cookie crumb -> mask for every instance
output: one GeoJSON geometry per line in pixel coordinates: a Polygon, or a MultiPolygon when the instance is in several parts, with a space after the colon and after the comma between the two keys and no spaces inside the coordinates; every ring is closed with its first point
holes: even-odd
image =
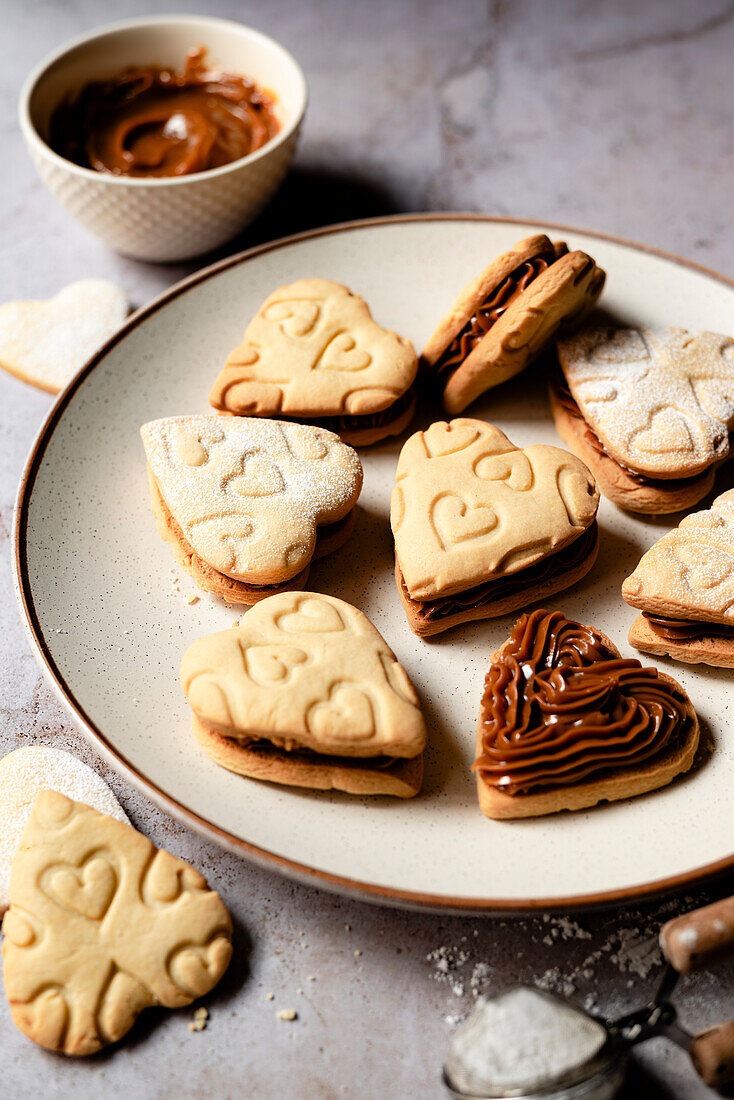
{"type": "Polygon", "coordinates": [[[267,992],[266,998],[269,1002],[270,1001],[274,1000],[275,995],[273,992],[269,992],[268,994],[267,992]]]}
{"type": "Polygon", "coordinates": [[[288,1022],[296,1020],[298,1016],[297,1012],[291,1008],[282,1009],[277,1012],[277,1018],[283,1021],[288,1021],[288,1022]]]}
{"type": "Polygon", "coordinates": [[[188,605],[193,605],[199,602],[200,597],[197,594],[193,593],[188,596],[186,601],[188,605]]]}
{"type": "Polygon", "coordinates": [[[354,955],[355,957],[359,957],[362,955],[362,951],[358,949],[354,951],[354,955]]]}
{"type": "Polygon", "coordinates": [[[206,1029],[209,1016],[208,1010],[204,1007],[200,1007],[195,1010],[193,1021],[189,1022],[188,1027],[189,1031],[193,1033],[202,1031],[206,1029]]]}
{"type": "Polygon", "coordinates": [[[316,976],[310,975],[307,976],[307,981],[311,981],[312,982],[316,980],[315,977],[316,976]]]}
{"type": "Polygon", "coordinates": [[[351,926],[349,923],[345,923],[345,925],[344,926],[346,931],[351,931],[351,926]]]}

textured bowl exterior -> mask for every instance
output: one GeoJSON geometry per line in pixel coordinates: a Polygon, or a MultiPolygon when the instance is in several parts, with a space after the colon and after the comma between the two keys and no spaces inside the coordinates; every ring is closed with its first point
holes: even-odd
{"type": "Polygon", "coordinates": [[[45,155],[42,149],[29,145],[32,158],[44,184],[60,203],[81,225],[117,251],[142,260],[161,262],[184,260],[207,252],[225,243],[248,225],[275,193],[287,171],[295,150],[298,134],[297,128],[288,139],[258,159],[234,167],[231,172],[210,177],[205,173],[186,181],[185,185],[168,188],[159,186],[111,187],[106,177],[91,178],[68,170],[59,160],[45,155]]]}
{"type": "Polygon", "coordinates": [[[221,246],[248,225],[273,195],[291,163],[307,102],[306,80],[295,58],[275,40],[242,23],[206,16],[150,16],[116,23],[92,31],[64,45],[43,60],[29,76],[20,94],[19,124],[35,166],[47,188],[76,220],[115,250],[142,260],[163,262],[189,259],[221,246]],[[193,43],[204,48],[213,68],[248,74],[258,85],[272,92],[281,129],[269,143],[247,157],[208,171],[182,177],[143,179],[99,173],[73,163],[54,152],[48,144],[50,121],[57,104],[90,80],[117,73],[131,65],[180,65],[193,43]]]}

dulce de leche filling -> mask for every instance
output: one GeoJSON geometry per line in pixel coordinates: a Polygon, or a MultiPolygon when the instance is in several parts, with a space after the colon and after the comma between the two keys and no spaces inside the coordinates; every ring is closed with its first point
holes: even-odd
{"type": "Polygon", "coordinates": [[[344,431],[366,430],[372,428],[380,428],[392,423],[400,417],[416,401],[416,390],[414,384],[391,405],[384,409],[373,413],[352,415],[344,414],[307,419],[309,423],[314,423],[337,434],[344,431]]]}
{"type": "Polygon", "coordinates": [[[734,637],[734,625],[713,623],[669,617],[647,612],[642,612],[644,618],[654,633],[665,640],[682,642],[699,640],[705,637],[714,637],[727,638],[734,637]]]}
{"type": "Polygon", "coordinates": [[[562,613],[539,610],[521,617],[487,673],[481,711],[480,744],[475,767],[485,783],[512,797],[560,787],[634,768],[662,757],[682,742],[690,719],[684,694],[676,687],[661,680],[655,668],[644,668],[638,660],[620,659],[597,630],[566,619],[562,613]]]}
{"type": "Polygon", "coordinates": [[[279,130],[273,99],[245,77],[206,69],[203,48],[189,52],[182,72],[155,66],[130,68],[109,79],[86,83],[77,94],[66,98],[51,116],[50,145],[58,154],[81,166],[105,173],[141,177],[168,177],[186,175],[219,167],[254,152],[268,142],[279,130]]]}
{"type": "Polygon", "coordinates": [[[463,592],[427,601],[412,600],[401,574],[401,582],[404,592],[413,602],[415,613],[424,621],[437,621],[503,600],[520,592],[524,592],[575,570],[595,551],[598,543],[598,527],[596,521],[569,545],[533,565],[506,576],[486,581],[463,592]]]}
{"type": "Polygon", "coordinates": [[[433,374],[440,377],[453,373],[506,310],[531,284],[542,272],[546,270],[562,255],[568,251],[565,245],[559,245],[521,264],[487,295],[458,334],[451,342],[432,367],[433,374]]]}

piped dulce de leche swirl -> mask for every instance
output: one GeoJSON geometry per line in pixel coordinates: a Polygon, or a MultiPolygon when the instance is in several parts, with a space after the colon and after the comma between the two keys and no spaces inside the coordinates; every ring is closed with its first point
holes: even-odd
{"type": "Polygon", "coordinates": [[[487,674],[481,712],[481,739],[475,768],[487,784],[510,796],[575,784],[590,777],[631,769],[665,754],[679,743],[690,719],[684,693],[633,658],[625,661],[597,630],[566,619],[562,613],[539,610],[521,617],[487,674]]]}
{"type": "Polygon", "coordinates": [[[473,349],[508,308],[542,272],[546,270],[568,249],[559,243],[556,247],[521,264],[505,278],[501,284],[490,292],[433,366],[433,373],[439,377],[452,372],[462,363],[473,349]]]}

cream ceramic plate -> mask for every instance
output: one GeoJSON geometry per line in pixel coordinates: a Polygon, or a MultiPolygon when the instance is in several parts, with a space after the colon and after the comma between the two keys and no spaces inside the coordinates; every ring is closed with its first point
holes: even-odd
{"type": "MultiPolygon", "coordinates": [[[[419,799],[362,801],[339,795],[302,792],[241,779],[210,762],[195,745],[178,679],[180,655],[197,636],[230,626],[239,613],[209,597],[187,605],[194,584],[182,575],[179,594],[172,587],[173,557],[157,535],[149,504],[139,424],[156,417],[207,410],[207,393],[228,351],[240,340],[246,323],[270,289],[313,274],[344,282],[366,298],[379,322],[411,338],[418,349],[459,288],[497,253],[529,233],[552,227],[478,219],[429,217],[358,224],[269,245],[199,273],[135,316],[60,397],[35,445],[20,491],[16,525],[18,586],[35,650],[80,727],[118,768],[175,816],[237,851],[301,879],[395,904],[486,910],[576,905],[642,895],[690,882],[734,862],[734,733],[730,724],[731,672],[660,663],[687,687],[715,747],[712,755],[691,774],[660,792],[586,812],[511,823],[486,821],[478,811],[470,769],[477,713],[489,655],[505,636],[514,617],[459,628],[427,643],[410,634],[395,589],[387,510],[400,441],[363,452],[366,478],[356,532],[343,552],[312,567],[310,587],[345,598],[367,613],[394,649],[423,697],[430,737],[424,790],[419,799]]],[[[732,330],[734,285],[670,257],[590,234],[562,229],[571,246],[588,250],[609,272],[603,304],[625,321],[732,330]]],[[[619,585],[651,542],[671,525],[667,519],[636,520],[604,502],[600,511],[601,551],[593,573],[574,590],[553,598],[550,605],[600,627],[628,654],[626,633],[635,613],[620,600],[619,585]]],[[[558,445],[541,380],[530,372],[494,392],[469,413],[494,420],[519,446],[539,442],[558,445]]],[[[726,488],[724,469],[716,490],[726,488]]]]}

